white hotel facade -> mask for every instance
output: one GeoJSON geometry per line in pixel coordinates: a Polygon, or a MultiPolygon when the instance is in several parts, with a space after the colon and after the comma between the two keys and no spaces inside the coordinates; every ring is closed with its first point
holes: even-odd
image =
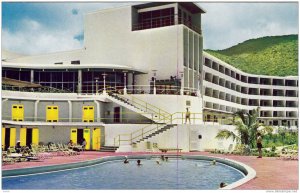
{"type": "Polygon", "coordinates": [[[259,121],[266,125],[285,126],[291,129],[298,128],[298,77],[293,76],[285,77],[254,75],[243,72],[208,54],[203,51],[203,36],[201,28],[201,15],[206,12],[196,4],[187,2],[173,3],[155,2],[98,11],[85,15],[84,26],[84,49],[32,56],[24,56],[2,51],[2,148],[15,145],[17,140],[21,140],[21,145],[54,143],[66,143],[71,139],[79,144],[84,137],[88,141],[87,149],[107,151],[111,150],[124,151],[156,151],[160,148],[176,148],[185,151],[195,151],[218,148],[223,149],[234,143],[230,140],[218,140],[214,138],[220,129],[234,129],[229,120],[233,112],[241,110],[248,112],[259,107],[259,121]],[[186,107],[191,113],[191,124],[184,124],[186,107]]]}

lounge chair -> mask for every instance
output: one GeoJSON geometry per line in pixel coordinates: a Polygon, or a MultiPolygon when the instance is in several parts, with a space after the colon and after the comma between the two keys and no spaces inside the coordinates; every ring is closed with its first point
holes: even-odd
{"type": "Polygon", "coordinates": [[[4,165],[8,164],[12,164],[15,163],[15,159],[13,158],[7,157],[7,152],[6,151],[4,152],[3,150],[2,155],[2,164],[4,165]]]}

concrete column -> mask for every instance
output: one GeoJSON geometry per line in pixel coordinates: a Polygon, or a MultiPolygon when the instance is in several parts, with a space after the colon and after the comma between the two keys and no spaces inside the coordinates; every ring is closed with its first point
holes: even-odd
{"type": "Polygon", "coordinates": [[[77,92],[78,94],[82,92],[82,70],[78,70],[78,79],[77,88],[77,92]]]}
{"type": "Polygon", "coordinates": [[[69,107],[69,122],[72,122],[72,103],[69,99],[68,101],[69,107]]]}
{"type": "Polygon", "coordinates": [[[34,70],[31,70],[30,77],[30,82],[33,83],[34,81],[34,70]]]}
{"type": "Polygon", "coordinates": [[[38,105],[39,101],[38,99],[35,103],[34,110],[34,121],[37,121],[38,109],[38,105]]]}
{"type": "Polygon", "coordinates": [[[175,3],[174,12],[175,19],[174,17],[175,26],[176,24],[177,26],[179,22],[178,21],[178,3],[175,3]]]}
{"type": "Polygon", "coordinates": [[[124,72],[124,95],[128,94],[127,93],[127,74],[128,73],[124,72]]]}
{"type": "Polygon", "coordinates": [[[96,118],[97,122],[100,122],[100,103],[96,100],[93,101],[95,102],[97,107],[96,112],[96,118]]]}

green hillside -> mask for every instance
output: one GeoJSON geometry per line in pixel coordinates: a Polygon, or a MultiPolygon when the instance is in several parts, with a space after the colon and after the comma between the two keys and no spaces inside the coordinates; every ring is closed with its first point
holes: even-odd
{"type": "Polygon", "coordinates": [[[239,44],[229,48],[222,50],[204,50],[208,53],[245,72],[262,75],[270,75],[285,76],[298,75],[298,35],[287,35],[283,36],[278,36],[264,37],[256,39],[251,39],[239,44]]]}

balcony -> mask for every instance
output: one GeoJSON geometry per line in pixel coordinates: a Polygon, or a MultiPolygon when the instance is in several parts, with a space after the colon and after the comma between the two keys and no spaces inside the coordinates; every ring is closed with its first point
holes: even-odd
{"type": "MultiPolygon", "coordinates": [[[[136,24],[133,24],[132,29],[134,31],[149,29],[175,25],[175,23],[174,16],[169,16],[165,17],[161,17],[156,19],[154,19],[148,21],[140,22],[136,24]]],[[[192,23],[191,21],[182,19],[183,18],[178,18],[178,24],[182,24],[186,26],[192,30],[200,34],[201,36],[202,32],[201,28],[193,24],[192,23]]]]}
{"type": "Polygon", "coordinates": [[[134,31],[141,30],[156,28],[168,26],[171,26],[175,24],[174,20],[174,16],[167,16],[165,17],[161,17],[156,19],[152,19],[147,21],[140,22],[136,24],[133,24],[132,30],[134,31]]]}

